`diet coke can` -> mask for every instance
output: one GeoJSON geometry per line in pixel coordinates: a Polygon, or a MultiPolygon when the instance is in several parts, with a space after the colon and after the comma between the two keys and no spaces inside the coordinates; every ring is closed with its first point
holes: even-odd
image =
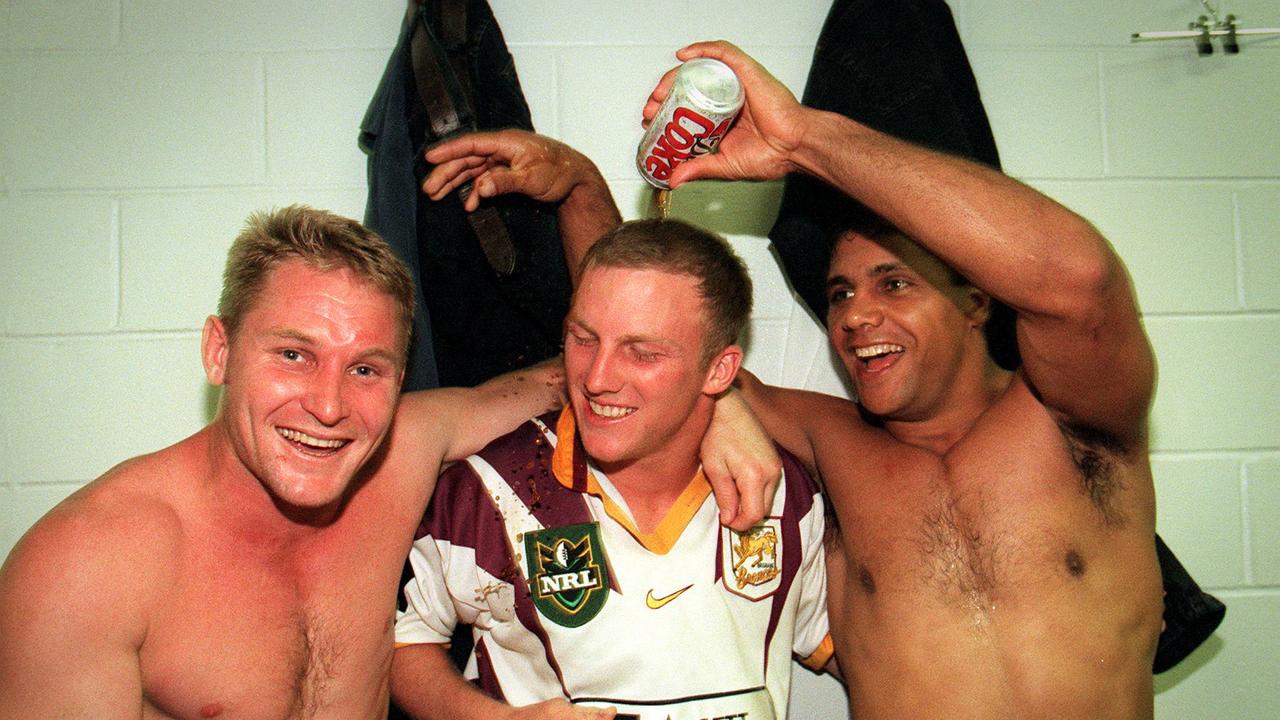
{"type": "Polygon", "coordinates": [[[644,179],[657,189],[669,189],[668,179],[676,166],[685,160],[713,152],[740,110],[744,99],[742,87],[737,77],[727,65],[712,58],[695,58],[684,63],[677,73],[669,94],[655,115],[638,148],[637,167],[644,179]]]}

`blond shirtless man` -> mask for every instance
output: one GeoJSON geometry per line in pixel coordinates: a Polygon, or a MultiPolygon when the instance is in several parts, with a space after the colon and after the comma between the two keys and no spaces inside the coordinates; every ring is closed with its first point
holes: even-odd
{"type": "MultiPolygon", "coordinates": [[[[828,335],[856,390],[859,403],[747,381],[742,388],[774,437],[817,470],[826,485],[842,532],[829,558],[831,626],[854,717],[864,720],[935,718],[1149,718],[1153,715],[1152,662],[1161,625],[1161,580],[1154,547],[1154,504],[1146,422],[1154,387],[1154,362],[1124,266],[1107,243],[1087,222],[1032,189],[987,168],[897,141],[839,115],[804,107],[766,70],[731,44],[697,43],[676,53],[680,59],[718,57],[736,70],[746,89],[746,106],[718,153],[679,165],[670,178],[673,187],[700,178],[771,180],[792,172],[810,173],[871,208],[888,223],[849,228],[837,239],[829,273],[828,335]],[[1021,368],[1003,371],[989,357],[983,331],[995,298],[1014,309],[1021,368]]],[[[650,118],[671,87],[672,72],[658,86],[644,112],[650,118]]]]}
{"type": "MultiPolygon", "coordinates": [[[[210,425],[172,447],[126,461],[74,494],[38,522],[13,549],[0,575],[0,718],[328,718],[348,720],[386,717],[396,591],[404,559],[443,460],[462,458],[526,418],[560,403],[559,369],[543,368],[500,378],[480,387],[412,393],[397,405],[412,312],[412,288],[406,271],[382,240],[353,221],[298,206],[253,218],[231,250],[219,314],[205,321],[201,354],[209,381],[224,388],[217,413],[210,425]]],[[[750,522],[767,493],[746,495],[736,524],[750,522]]]]}

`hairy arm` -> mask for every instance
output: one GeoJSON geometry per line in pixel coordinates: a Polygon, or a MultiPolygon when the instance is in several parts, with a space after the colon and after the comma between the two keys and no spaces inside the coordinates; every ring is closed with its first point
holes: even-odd
{"type": "Polygon", "coordinates": [[[562,405],[564,401],[564,383],[562,363],[558,357],[524,369],[504,374],[473,388],[442,388],[410,392],[403,395],[377,472],[381,475],[427,479],[433,484],[442,463],[462,459],[478,451],[494,439],[516,428],[524,421],[562,405]]]}
{"type": "MultiPolygon", "coordinates": [[[[1083,425],[1131,442],[1141,438],[1154,388],[1154,358],[1142,326],[1126,270],[1109,244],[1086,220],[1033,189],[986,166],[903,142],[838,115],[801,106],[790,92],[755,61],[727,42],[694,43],[677,54],[682,60],[698,56],[719,58],[735,69],[746,88],[746,106],[737,124],[720,144],[720,152],[683,163],[672,172],[672,187],[698,178],[773,179],[790,172],[807,172],[862,202],[963,275],[978,289],[1014,308],[1024,376],[1043,403],[1068,424],[1083,425]]],[[[670,87],[670,74],[659,85],[645,112],[649,117],[670,87]]]]}

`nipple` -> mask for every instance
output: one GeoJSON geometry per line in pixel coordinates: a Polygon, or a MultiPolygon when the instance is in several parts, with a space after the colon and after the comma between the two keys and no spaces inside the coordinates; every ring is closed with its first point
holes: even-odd
{"type": "Polygon", "coordinates": [[[220,703],[210,703],[200,708],[200,716],[203,718],[211,718],[216,717],[222,714],[224,709],[223,705],[220,703]]]}

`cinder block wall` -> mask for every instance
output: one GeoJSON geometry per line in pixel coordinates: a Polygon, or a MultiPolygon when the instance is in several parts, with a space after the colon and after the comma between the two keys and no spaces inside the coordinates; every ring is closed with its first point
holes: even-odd
{"type": "MultiPolygon", "coordinates": [[[[198,359],[199,326],[216,302],[222,254],[250,210],[301,200],[359,218],[364,204],[364,159],[355,144],[357,126],[396,35],[403,8],[399,2],[162,2],[158,0],[0,0],[0,553],[60,498],[126,457],[178,441],[208,421],[216,398],[205,386],[198,359]]],[[[1129,45],[1129,32],[1182,28],[1203,10],[1193,1],[1051,3],[1013,0],[953,0],[1008,171],[1058,198],[1094,221],[1126,257],[1160,362],[1160,386],[1153,419],[1160,530],[1201,581],[1230,603],[1227,623],[1190,662],[1156,681],[1158,718],[1263,718],[1280,714],[1280,529],[1280,147],[1280,40],[1245,40],[1239,56],[1196,57],[1190,43],[1129,45]]],[[[632,165],[641,105],[680,44],[721,36],[746,47],[799,94],[827,3],[778,3],[759,0],[648,3],[493,0],[539,129],[581,148],[603,168],[627,217],[643,215],[647,197],[632,165]]],[[[779,185],[691,187],[676,194],[676,213],[729,235],[752,266],[758,290],[747,365],[770,381],[841,393],[818,326],[792,300],[764,238],[777,205],[779,185]]],[[[845,717],[836,685],[800,672],[793,717],[845,717]]],[[[1268,0],[1237,0],[1225,8],[1253,27],[1280,25],[1280,9],[1268,0]]]]}

